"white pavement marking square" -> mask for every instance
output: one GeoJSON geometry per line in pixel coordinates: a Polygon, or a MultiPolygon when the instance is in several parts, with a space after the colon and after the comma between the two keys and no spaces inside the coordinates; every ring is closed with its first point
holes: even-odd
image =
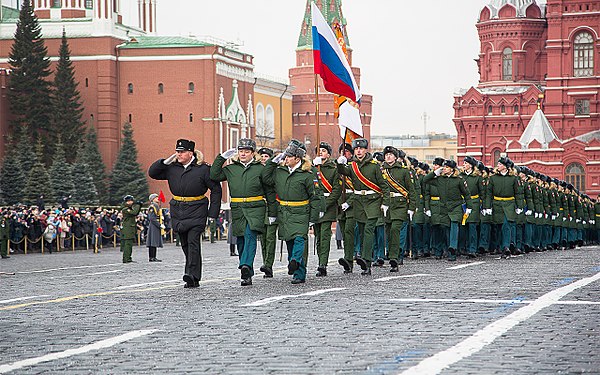
{"type": "Polygon", "coordinates": [[[47,362],[72,356],[85,353],[93,350],[97,350],[110,347],[130,340],[156,332],[156,328],[149,330],[136,330],[122,335],[99,341],[95,343],[83,346],[79,348],[69,349],[62,352],[53,353],[38,357],[15,362],[10,364],[0,365],[0,373],[4,373],[30,366],[36,365],[40,363],[47,362]]]}
{"type": "Polygon", "coordinates": [[[373,280],[373,281],[378,282],[388,281],[397,279],[408,278],[420,277],[433,276],[430,274],[411,274],[409,275],[403,275],[387,277],[379,278],[373,280]]]}
{"type": "Polygon", "coordinates": [[[455,270],[464,268],[481,264],[485,263],[485,261],[478,261],[480,262],[476,262],[465,264],[460,265],[446,268],[446,269],[451,270],[455,270]]]}
{"type": "Polygon", "coordinates": [[[242,307],[251,307],[262,306],[267,304],[285,299],[296,298],[306,296],[314,296],[330,292],[345,290],[347,288],[332,288],[330,289],[317,290],[301,294],[295,295],[284,295],[271,297],[263,299],[244,305],[242,307]]]}
{"type": "Polygon", "coordinates": [[[600,280],[600,272],[590,277],[585,278],[568,285],[559,288],[545,294],[523,307],[512,313],[492,323],[475,333],[471,336],[448,349],[423,360],[415,366],[409,368],[401,373],[402,375],[417,374],[437,374],[454,364],[478,352],[486,346],[492,343],[498,338],[517,325],[525,321],[547,307],[557,304],[561,298],[578,289],[596,281],[600,280]]]}

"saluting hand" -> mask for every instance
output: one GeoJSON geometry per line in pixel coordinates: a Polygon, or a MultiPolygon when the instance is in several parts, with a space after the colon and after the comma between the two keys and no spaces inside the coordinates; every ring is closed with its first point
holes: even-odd
{"type": "Polygon", "coordinates": [[[175,152],[174,154],[167,158],[168,159],[163,160],[163,164],[168,165],[169,165],[174,161],[176,160],[177,155],[175,152]]]}
{"type": "Polygon", "coordinates": [[[228,159],[232,157],[236,154],[237,151],[236,148],[232,148],[222,153],[221,156],[226,159],[228,159]]]}
{"type": "Polygon", "coordinates": [[[277,164],[282,161],[285,156],[285,154],[284,153],[280,153],[272,159],[272,162],[276,164],[277,164]]]}
{"type": "Polygon", "coordinates": [[[322,158],[320,156],[316,157],[313,161],[313,165],[315,166],[322,165],[322,158]]]}

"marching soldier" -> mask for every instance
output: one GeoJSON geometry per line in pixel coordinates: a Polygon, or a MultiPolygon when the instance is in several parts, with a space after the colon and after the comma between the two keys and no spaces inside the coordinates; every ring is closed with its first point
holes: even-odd
{"type": "Polygon", "coordinates": [[[288,251],[288,274],[293,275],[292,284],[298,284],[305,283],[308,252],[307,244],[309,227],[318,221],[325,214],[322,210],[323,203],[318,190],[318,177],[312,173],[312,164],[306,156],[306,150],[303,144],[296,140],[292,140],[284,152],[267,162],[263,174],[263,178],[267,184],[273,186],[277,195],[278,207],[277,218],[279,222],[279,238],[285,241],[288,251]],[[278,164],[284,159],[283,165],[278,164]]]}
{"type": "MultiPolygon", "coordinates": [[[[354,191],[354,187],[351,177],[339,175],[343,183],[338,212],[338,222],[342,230],[343,236],[344,257],[340,258],[338,262],[344,269],[344,273],[352,273],[354,258],[354,236],[356,224],[354,217],[353,203],[355,198],[354,191]]],[[[344,156],[349,161],[353,156],[353,150],[351,144],[347,143],[342,143],[339,147],[340,156],[344,156]]]]}
{"type": "Polygon", "coordinates": [[[338,172],[342,175],[351,177],[354,188],[354,215],[357,222],[362,243],[361,256],[355,260],[362,270],[362,275],[370,275],[373,249],[373,241],[376,224],[381,211],[386,214],[389,207],[389,186],[383,178],[380,167],[368,151],[368,141],[363,138],[353,140],[354,157],[349,165],[346,156],[339,156],[338,161],[338,172]]]}
{"type": "Polygon", "coordinates": [[[465,182],[470,193],[470,197],[465,196],[465,200],[471,200],[472,210],[466,221],[467,228],[465,228],[467,253],[468,257],[473,258],[475,257],[478,249],[478,228],[480,221],[480,205],[481,197],[483,194],[483,185],[481,176],[477,166],[479,162],[474,158],[470,156],[466,156],[464,159],[463,168],[460,175],[465,182]]]}
{"type": "Polygon", "coordinates": [[[389,196],[390,205],[385,226],[387,238],[389,239],[389,260],[391,268],[389,272],[398,272],[398,264],[402,265],[407,242],[406,239],[406,229],[416,210],[416,193],[409,169],[398,162],[399,151],[395,148],[391,146],[386,146],[383,150],[385,161],[382,165],[381,169],[384,180],[388,183],[390,191],[389,196]]]}
{"type": "Polygon", "coordinates": [[[262,180],[263,164],[255,158],[256,142],[247,138],[241,138],[238,143],[237,148],[230,149],[217,156],[213,164],[210,168],[210,178],[215,181],[227,181],[231,198],[232,233],[237,239],[237,245],[239,257],[239,267],[241,274],[241,286],[247,286],[252,285],[252,277],[254,273],[253,265],[257,247],[257,237],[259,233],[264,233],[265,229],[264,223],[266,215],[266,193],[268,189],[262,180]],[[225,162],[235,156],[229,165],[224,166],[225,162]]]}
{"type": "MultiPolygon", "coordinates": [[[[385,263],[384,259],[386,255],[386,217],[380,210],[380,214],[377,220],[374,233],[373,248],[372,265],[378,267],[382,267],[385,263]]],[[[380,167],[384,161],[384,154],[381,152],[374,152],[373,155],[374,160],[376,160],[380,167]]]]}
{"type": "Polygon", "coordinates": [[[412,222],[413,232],[413,239],[414,243],[413,250],[417,256],[426,257],[430,257],[429,217],[425,215],[424,194],[423,196],[424,188],[422,181],[424,176],[428,173],[430,168],[428,164],[421,161],[416,169],[414,185],[415,186],[416,206],[413,223],[412,222]]]}
{"type": "Polygon", "coordinates": [[[184,139],[179,139],[176,144],[176,153],[165,159],[159,159],[149,167],[149,177],[158,180],[167,180],[173,197],[170,202],[170,208],[173,229],[178,233],[186,260],[185,272],[183,279],[186,283],[185,288],[198,288],[202,270],[201,245],[201,236],[205,229],[208,217],[215,219],[219,216],[222,192],[220,183],[210,179],[210,166],[204,161],[202,153],[195,149],[195,142],[184,139]],[[210,188],[210,206],[206,194],[210,188]]]}
{"type": "Polygon", "coordinates": [[[431,224],[431,247],[437,260],[441,259],[444,251],[444,242],[445,232],[442,227],[442,212],[443,212],[440,200],[441,191],[437,184],[432,184],[426,183],[425,178],[426,177],[433,174],[435,176],[441,174],[445,160],[439,157],[436,157],[433,162],[433,170],[423,178],[422,183],[424,194],[425,215],[430,218],[431,224]]]}
{"type": "Polygon", "coordinates": [[[324,216],[314,226],[318,258],[319,262],[316,275],[317,277],[327,276],[327,266],[329,257],[332,232],[331,231],[332,224],[336,219],[338,201],[341,196],[342,182],[337,171],[336,163],[331,159],[332,149],[331,145],[325,142],[321,142],[317,150],[319,155],[314,159],[313,164],[317,168],[319,179],[319,184],[325,198],[325,207],[324,216]]]}
{"type": "Polygon", "coordinates": [[[508,170],[513,163],[506,157],[501,157],[498,161],[496,171],[497,173],[490,177],[487,192],[485,206],[486,214],[493,215],[493,221],[499,234],[501,233],[501,249],[504,257],[510,256],[510,249],[515,243],[511,244],[511,238],[517,215],[522,212],[522,199],[519,195],[519,186],[518,179],[514,171],[508,170]]]}
{"type": "MultiPolygon", "coordinates": [[[[260,236],[263,264],[260,268],[260,271],[264,273],[263,278],[273,278],[273,271],[272,269],[275,257],[277,230],[278,225],[276,220],[277,216],[277,211],[276,200],[271,203],[271,199],[269,197],[267,207],[267,215],[265,219],[265,233],[260,236]]],[[[261,148],[258,152],[263,167],[273,155],[273,150],[269,148],[261,148]]],[[[268,194],[268,197],[273,196],[273,194],[268,194]]],[[[272,191],[271,186],[268,190],[272,191]]]]}
{"type": "Polygon", "coordinates": [[[480,220],[480,232],[478,249],[478,253],[484,254],[490,250],[491,234],[491,229],[492,219],[491,215],[486,215],[483,207],[487,194],[487,187],[489,180],[489,174],[490,170],[480,161],[477,166],[477,167],[481,174],[482,184],[482,190],[480,195],[481,199],[480,220]]]}
{"type": "Polygon", "coordinates": [[[441,216],[440,223],[444,226],[442,239],[445,243],[445,247],[448,251],[448,261],[456,261],[458,245],[459,227],[464,215],[468,217],[472,211],[472,204],[470,199],[467,198],[471,196],[464,180],[460,177],[455,160],[445,160],[443,168],[439,168],[434,171],[423,178],[424,183],[436,186],[440,195],[441,216]],[[463,205],[467,206],[463,212],[463,205]]]}
{"type": "Polygon", "coordinates": [[[121,237],[120,246],[123,253],[123,263],[129,263],[133,262],[132,257],[132,252],[133,242],[136,236],[137,229],[136,224],[136,219],[141,209],[142,204],[139,202],[134,203],[134,197],[131,195],[126,195],[123,199],[123,203],[121,206],[120,210],[123,216],[121,224],[121,237]]]}
{"type": "Polygon", "coordinates": [[[600,194],[595,200],[595,202],[593,199],[594,205],[594,214],[593,223],[595,227],[596,235],[596,242],[600,244],[600,194]]]}

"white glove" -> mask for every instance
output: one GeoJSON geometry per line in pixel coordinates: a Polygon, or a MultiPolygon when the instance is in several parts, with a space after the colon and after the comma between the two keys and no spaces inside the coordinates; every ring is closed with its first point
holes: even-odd
{"type": "Polygon", "coordinates": [[[319,212],[319,219],[323,218],[325,214],[324,212],[319,212]]]}
{"type": "Polygon", "coordinates": [[[581,222],[584,224],[582,225],[587,225],[587,222],[585,221],[581,222]]]}
{"type": "Polygon", "coordinates": [[[412,220],[414,214],[414,211],[410,210],[407,211],[409,218],[409,220],[413,221],[412,220]]]}
{"type": "Polygon", "coordinates": [[[280,153],[272,159],[272,162],[276,164],[277,164],[281,162],[285,156],[285,154],[284,153],[280,153]]]}
{"type": "Polygon", "coordinates": [[[424,213],[426,216],[431,217],[432,215],[430,210],[426,210],[424,213]]]}
{"type": "Polygon", "coordinates": [[[565,217],[563,217],[563,221],[566,221],[568,219],[565,217]]]}
{"type": "Polygon", "coordinates": [[[385,205],[381,205],[381,209],[383,212],[384,216],[388,215],[387,214],[387,212],[389,208],[389,206],[385,205]]]}
{"type": "Polygon", "coordinates": [[[573,221],[573,217],[571,217],[570,216],[569,221],[573,221]]]}
{"type": "Polygon", "coordinates": [[[309,228],[314,226],[314,223],[310,222],[309,223],[309,228]]]}
{"type": "Polygon", "coordinates": [[[342,207],[342,211],[346,211],[349,207],[350,209],[350,205],[348,203],[344,202],[343,204],[342,202],[341,209],[342,207]]]}
{"type": "Polygon", "coordinates": [[[576,219],[576,223],[580,223],[582,221],[580,219],[576,219]]]}
{"type": "Polygon", "coordinates": [[[517,215],[521,214],[523,211],[522,209],[518,208],[516,208],[515,211],[517,215]]]}
{"type": "Polygon", "coordinates": [[[176,160],[177,155],[176,153],[167,158],[168,159],[163,160],[163,164],[168,165],[169,165],[174,161],[176,160]]]}
{"type": "Polygon", "coordinates": [[[480,212],[482,216],[486,216],[487,214],[485,209],[482,209],[480,212]]]}
{"type": "Polygon", "coordinates": [[[162,229],[166,229],[165,225],[163,224],[161,224],[160,227],[162,229]]]}
{"type": "Polygon", "coordinates": [[[468,208],[465,210],[465,213],[468,217],[471,213],[472,211],[472,209],[468,208]]]}
{"type": "Polygon", "coordinates": [[[317,157],[313,160],[313,165],[315,166],[322,165],[323,162],[321,157],[319,156],[317,157]]]}
{"type": "Polygon", "coordinates": [[[541,215],[536,212],[534,215],[535,218],[539,218],[540,216],[538,215],[541,215]]]}
{"type": "Polygon", "coordinates": [[[552,221],[556,220],[557,216],[556,218],[556,215],[552,215],[551,218],[552,221]]]}
{"type": "Polygon", "coordinates": [[[237,151],[236,148],[232,148],[222,153],[221,156],[226,159],[228,159],[232,157],[236,154],[237,151]]]}
{"type": "Polygon", "coordinates": [[[340,164],[347,164],[347,160],[348,161],[346,157],[345,156],[341,156],[337,159],[337,163],[340,164]]]}
{"type": "Polygon", "coordinates": [[[271,225],[275,223],[277,219],[276,217],[268,217],[269,226],[270,225],[271,225]]]}
{"type": "Polygon", "coordinates": [[[434,173],[436,176],[440,176],[442,172],[442,169],[444,168],[439,168],[435,170],[434,173]]]}
{"type": "Polygon", "coordinates": [[[527,210],[525,213],[526,216],[531,216],[533,212],[532,210],[527,210]]]}
{"type": "Polygon", "coordinates": [[[486,214],[488,215],[492,215],[492,209],[490,208],[488,209],[486,209],[486,214]]]}
{"type": "Polygon", "coordinates": [[[546,212],[544,215],[545,220],[546,219],[548,219],[548,215],[546,212]]]}

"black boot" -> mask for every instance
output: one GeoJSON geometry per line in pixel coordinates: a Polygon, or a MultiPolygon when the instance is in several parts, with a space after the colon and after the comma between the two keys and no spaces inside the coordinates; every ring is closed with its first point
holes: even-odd
{"type": "Polygon", "coordinates": [[[260,271],[264,273],[264,278],[273,278],[273,272],[272,268],[268,267],[264,265],[260,267],[260,271]]]}
{"type": "Polygon", "coordinates": [[[230,244],[230,256],[236,256],[238,255],[235,250],[235,246],[237,245],[233,244],[230,244]]]}
{"type": "Polygon", "coordinates": [[[327,270],[325,266],[319,266],[317,269],[316,277],[322,277],[327,276],[327,270]]]}
{"type": "Polygon", "coordinates": [[[337,248],[338,250],[343,249],[342,242],[341,240],[336,240],[337,246],[337,248]]]}

